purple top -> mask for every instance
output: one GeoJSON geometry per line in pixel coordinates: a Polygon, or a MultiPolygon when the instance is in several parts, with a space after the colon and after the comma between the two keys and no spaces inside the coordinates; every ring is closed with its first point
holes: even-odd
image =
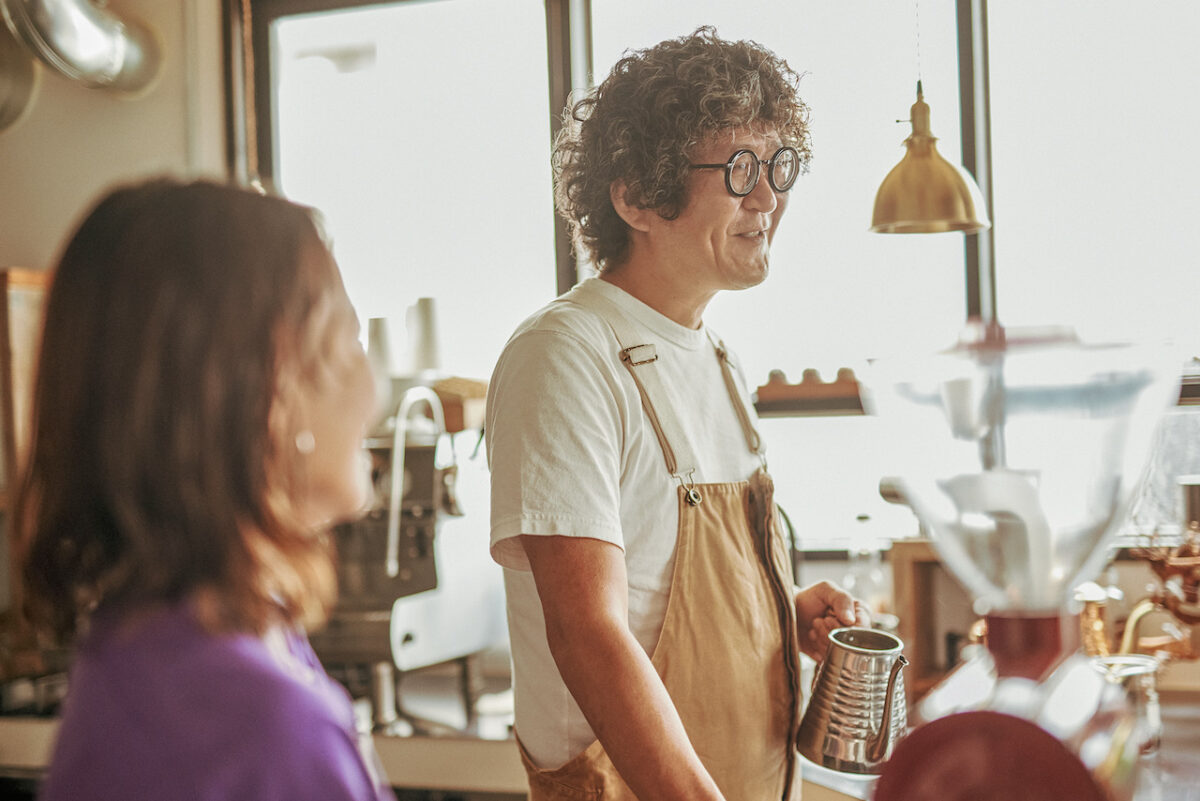
{"type": "Polygon", "coordinates": [[[382,773],[371,749],[367,758],[360,752],[348,693],[325,674],[303,634],[280,632],[272,643],[250,635],[210,635],[181,607],[148,615],[132,627],[105,615],[96,615],[76,654],[53,759],[39,798],[43,801],[77,800],[126,801],[137,799],[207,801],[394,801],[393,792],[381,783],[382,773]]]}

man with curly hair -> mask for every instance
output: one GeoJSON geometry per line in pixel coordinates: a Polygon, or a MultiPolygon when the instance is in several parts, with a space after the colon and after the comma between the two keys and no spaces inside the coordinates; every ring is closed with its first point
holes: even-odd
{"type": "Polygon", "coordinates": [[[792,801],[800,794],[795,744],[800,696],[799,652],[822,658],[829,630],[870,620],[864,607],[831,583],[795,589],[789,550],[778,526],[764,451],[745,383],[733,356],[701,317],[716,292],[756,286],[767,277],[770,244],[797,176],[809,162],[808,109],[796,94],[797,76],[782,59],[753,42],[722,40],[709,28],[625,55],[603,82],[570,110],[554,151],[557,208],[571,226],[577,248],[600,272],[525,320],[510,340],[492,376],[486,425],[492,480],[492,554],[505,570],[514,673],[516,729],[533,799],[792,801]]]}

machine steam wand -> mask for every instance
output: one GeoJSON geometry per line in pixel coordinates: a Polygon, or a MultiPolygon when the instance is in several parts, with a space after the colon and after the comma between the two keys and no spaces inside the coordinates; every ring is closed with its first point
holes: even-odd
{"type": "Polygon", "coordinates": [[[395,578],[400,572],[399,548],[400,544],[400,524],[404,477],[405,453],[409,420],[413,410],[420,402],[429,405],[439,436],[446,429],[443,408],[440,399],[432,389],[421,386],[409,388],[403,395],[396,414],[392,450],[392,460],[385,560],[385,568],[388,578],[395,578]]]}

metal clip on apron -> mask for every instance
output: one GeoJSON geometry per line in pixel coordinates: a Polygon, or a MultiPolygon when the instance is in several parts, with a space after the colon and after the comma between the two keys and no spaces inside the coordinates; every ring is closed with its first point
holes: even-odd
{"type": "MultiPolygon", "coordinates": [[[[645,411],[658,437],[669,473],[678,481],[679,525],[670,593],[662,631],[651,659],[675,705],[693,747],[728,801],[791,801],[799,798],[800,781],[795,748],[799,703],[799,662],[790,556],[777,527],[770,479],[763,466],[747,481],[707,484],[695,483],[696,462],[690,444],[669,404],[658,371],[656,348],[638,341],[641,336],[617,307],[597,293],[575,289],[563,298],[599,313],[612,328],[621,347],[620,357],[636,381],[645,411]]],[[[631,801],[635,798],[597,741],[563,766],[541,771],[521,752],[530,781],[530,801],[562,801],[585,798],[595,801],[631,801]]],[[[751,451],[761,458],[761,446],[723,346],[714,343],[731,399],[751,451]]]]}

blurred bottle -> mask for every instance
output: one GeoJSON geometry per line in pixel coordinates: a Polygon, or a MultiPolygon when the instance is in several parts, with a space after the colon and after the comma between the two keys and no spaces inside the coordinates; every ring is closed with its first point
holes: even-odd
{"type": "Polygon", "coordinates": [[[433,298],[423,297],[406,310],[406,325],[409,345],[407,357],[406,373],[428,379],[440,376],[441,368],[440,341],[437,322],[436,303],[433,298]]]}
{"type": "Polygon", "coordinates": [[[890,570],[884,565],[882,549],[877,541],[862,545],[854,545],[848,551],[847,558],[848,562],[846,572],[842,580],[842,585],[849,593],[867,604],[876,618],[891,616],[893,606],[890,570]]]}
{"type": "Polygon", "coordinates": [[[390,339],[388,318],[371,318],[368,323],[367,357],[375,384],[376,394],[376,417],[370,429],[373,432],[383,427],[388,419],[394,415],[398,399],[393,396],[393,378],[396,372],[390,339]]]}

